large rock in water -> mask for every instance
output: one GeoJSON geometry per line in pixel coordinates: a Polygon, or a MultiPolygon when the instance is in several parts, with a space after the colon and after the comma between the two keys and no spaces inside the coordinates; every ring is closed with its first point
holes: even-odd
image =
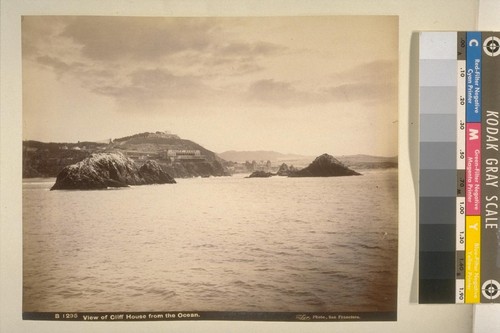
{"type": "Polygon", "coordinates": [[[303,169],[289,173],[289,177],[326,177],[345,176],[349,176],[360,175],[360,173],[348,168],[338,160],[332,156],[327,154],[323,154],[315,159],[309,166],[303,169]]]}
{"type": "Polygon", "coordinates": [[[126,187],[130,185],[163,184],[168,183],[176,183],[175,180],[162,170],[159,164],[154,161],[147,161],[140,169],[135,165],[134,161],[124,156],[122,153],[115,152],[113,153],[97,153],[75,164],[67,166],[58,174],[56,182],[50,190],[57,190],[76,189],[80,190],[103,189],[110,187],[126,187]]]}

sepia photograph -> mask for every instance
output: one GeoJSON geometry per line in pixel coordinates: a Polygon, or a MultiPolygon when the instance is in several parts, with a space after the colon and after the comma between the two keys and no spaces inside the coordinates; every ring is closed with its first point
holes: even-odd
{"type": "Polygon", "coordinates": [[[190,320],[303,321],[397,321],[398,223],[398,16],[155,17],[123,16],[22,16],[22,120],[23,320],[127,321],[190,320]]]}

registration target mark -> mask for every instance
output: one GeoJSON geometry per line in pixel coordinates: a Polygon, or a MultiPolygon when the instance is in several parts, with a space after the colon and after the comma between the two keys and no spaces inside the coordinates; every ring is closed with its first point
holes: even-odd
{"type": "Polygon", "coordinates": [[[482,292],[484,297],[491,300],[498,298],[500,295],[500,284],[498,281],[494,280],[487,280],[483,283],[482,288],[482,292]]]}

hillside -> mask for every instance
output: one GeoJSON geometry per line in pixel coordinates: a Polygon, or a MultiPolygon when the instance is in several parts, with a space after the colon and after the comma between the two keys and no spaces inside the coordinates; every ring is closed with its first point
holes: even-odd
{"type": "Polygon", "coordinates": [[[174,134],[167,134],[160,132],[152,133],[147,132],[116,139],[108,146],[108,149],[114,149],[124,151],[133,154],[137,153],[148,154],[157,154],[169,150],[199,150],[201,154],[209,161],[221,161],[221,159],[213,152],[190,140],[182,139],[178,136],[174,134]]]}
{"type": "Polygon", "coordinates": [[[307,156],[296,154],[285,154],[273,151],[236,151],[232,150],[217,154],[222,158],[227,161],[231,161],[240,163],[255,161],[270,161],[273,163],[283,162],[287,161],[304,160],[312,161],[314,158],[314,156],[307,156]]]}
{"type": "Polygon", "coordinates": [[[176,135],[162,132],[146,132],[112,140],[108,144],[92,142],[64,143],[45,143],[37,141],[23,141],[23,178],[42,177],[56,177],[64,167],[81,161],[93,153],[104,152],[120,152],[140,165],[149,160],[157,161],[165,171],[175,178],[221,176],[229,174],[224,161],[213,152],[190,140],[182,139],[176,135]]]}
{"type": "Polygon", "coordinates": [[[87,142],[77,143],[45,143],[37,141],[23,141],[23,178],[44,177],[56,177],[59,172],[66,166],[80,161],[89,156],[92,152],[102,150],[107,145],[87,142]]]}

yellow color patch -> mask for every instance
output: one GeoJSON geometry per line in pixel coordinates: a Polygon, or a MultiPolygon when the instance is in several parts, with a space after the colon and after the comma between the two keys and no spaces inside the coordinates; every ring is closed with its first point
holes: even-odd
{"type": "Polygon", "coordinates": [[[465,255],[466,259],[465,272],[465,303],[479,303],[481,290],[480,279],[480,268],[481,228],[481,220],[480,216],[466,216],[466,234],[465,255]]]}

